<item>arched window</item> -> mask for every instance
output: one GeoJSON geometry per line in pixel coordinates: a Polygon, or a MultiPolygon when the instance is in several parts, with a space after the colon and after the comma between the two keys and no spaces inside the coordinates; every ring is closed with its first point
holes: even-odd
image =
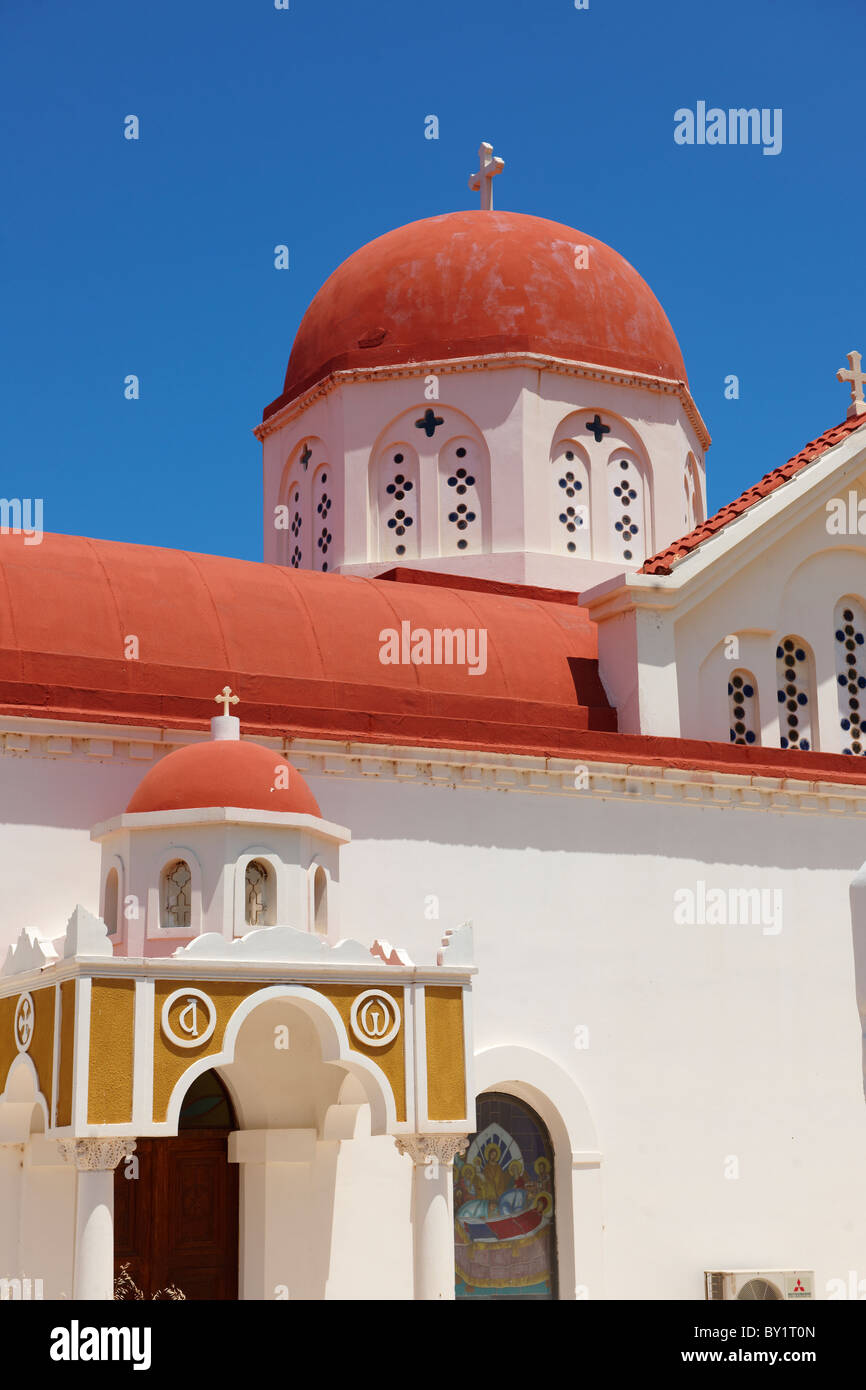
{"type": "Polygon", "coordinates": [[[642,472],[633,457],[616,453],[608,463],[608,479],[611,559],[637,566],[648,555],[644,480],[642,472]]]}
{"type": "Polygon", "coordinates": [[[419,553],[418,507],[419,497],[417,452],[413,448],[403,443],[389,445],[383,452],[376,467],[374,484],[379,528],[378,558],[382,559],[416,557],[419,553]]]}
{"type": "Polygon", "coordinates": [[[304,546],[303,523],[300,483],[297,479],[291,483],[288,491],[289,527],[288,547],[289,551],[289,564],[296,569],[302,567],[304,546]]]}
{"type": "Polygon", "coordinates": [[[313,520],[313,527],[315,539],[315,547],[313,553],[313,562],[316,570],[328,572],[333,538],[330,527],[330,514],[333,503],[333,489],[331,479],[331,468],[325,464],[317,473],[314,481],[313,498],[314,511],[313,520]]]}
{"type": "Polygon", "coordinates": [[[551,1300],[557,1298],[557,1263],[555,1225],[553,1151],[549,1135],[537,1114],[529,1106],[507,1094],[487,1093],[476,1098],[478,1132],[471,1137],[467,1153],[454,1159],[454,1191],[456,1298],[461,1299],[498,1299],[551,1300]]]}
{"type": "Polygon", "coordinates": [[[327,875],[325,870],[322,866],[318,866],[315,871],[314,880],[314,925],[316,932],[324,934],[328,931],[327,912],[327,875]]]}
{"type": "Polygon", "coordinates": [[[555,553],[574,555],[589,558],[591,554],[589,475],[584,452],[572,439],[555,444],[551,459],[551,550],[555,553]]]}
{"type": "Polygon", "coordinates": [[[237,1126],[233,1107],[226,1088],[215,1070],[211,1069],[201,1074],[194,1080],[183,1098],[178,1124],[178,1130],[205,1129],[218,1129],[235,1130],[237,1126]]]}
{"type": "Polygon", "coordinates": [[[247,864],[245,872],[245,921],[248,926],[263,926],[268,922],[271,902],[271,884],[268,866],[260,860],[252,860],[247,864]]]}
{"type": "Polygon", "coordinates": [[[191,923],[191,874],[187,862],[178,858],[163,870],[161,886],[161,906],[160,923],[163,928],[189,928],[191,923]]]}
{"type": "Polygon", "coordinates": [[[860,600],[845,598],[836,607],[835,618],[836,662],[840,723],[843,734],[843,754],[866,755],[866,720],[861,703],[866,689],[866,649],[863,644],[866,633],[866,612],[860,600]]]}
{"type": "Polygon", "coordinates": [[[119,879],[117,869],[111,868],[106,877],[103,896],[103,911],[102,918],[107,928],[109,934],[114,934],[118,927],[118,909],[119,879]]]}
{"type": "Polygon", "coordinates": [[[729,717],[730,725],[729,732],[731,743],[745,745],[759,742],[759,724],[757,690],[755,679],[751,672],[741,669],[733,673],[728,683],[729,717]]]}
{"type": "Polygon", "coordinates": [[[689,453],[684,472],[684,518],[686,527],[689,531],[704,520],[700,476],[696,462],[693,455],[689,453]]]}
{"type": "Polygon", "coordinates": [[[486,492],[487,463],[481,447],[476,440],[467,435],[450,440],[442,449],[439,457],[440,497],[440,547],[442,556],[483,552],[487,545],[485,534],[484,499],[486,492]]]}
{"type": "Polygon", "coordinates": [[[814,747],[812,719],[813,696],[812,691],[812,664],[807,645],[797,636],[786,636],[777,648],[777,694],[780,718],[780,747],[808,751],[814,747]]]}

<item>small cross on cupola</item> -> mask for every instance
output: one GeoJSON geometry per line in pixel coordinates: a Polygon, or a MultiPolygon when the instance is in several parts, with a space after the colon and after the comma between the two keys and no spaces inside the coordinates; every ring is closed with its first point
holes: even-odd
{"type": "Polygon", "coordinates": [[[493,146],[484,141],[479,148],[479,171],[469,178],[469,187],[474,191],[481,191],[481,210],[493,210],[493,200],[492,181],[494,176],[500,173],[505,166],[505,161],[501,158],[493,156],[493,146]]]}
{"type": "Polygon", "coordinates": [[[849,369],[840,369],[837,373],[837,380],[850,383],[852,399],[847,412],[847,418],[866,414],[866,400],[864,400],[864,385],[866,377],[861,367],[861,352],[853,351],[847,354],[849,369]]]}
{"type": "Polygon", "coordinates": [[[231,692],[231,687],[226,685],[220,694],[214,696],[215,702],[223,705],[223,713],[211,719],[211,730],[213,739],[218,741],[227,740],[236,740],[240,738],[240,726],[238,718],[229,714],[229,706],[239,703],[239,697],[231,692]]]}

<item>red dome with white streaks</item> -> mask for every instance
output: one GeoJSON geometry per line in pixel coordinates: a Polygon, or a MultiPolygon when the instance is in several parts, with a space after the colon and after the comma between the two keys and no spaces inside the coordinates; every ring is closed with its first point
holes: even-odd
{"type": "Polygon", "coordinates": [[[452,213],[408,224],[381,236],[354,253],[325,282],[305,314],[292,349],[282,395],[265,410],[265,418],[334,371],[500,354],[531,353],[687,383],[685,367],[675,334],[658,299],[640,275],[621,255],[599,240],[557,222],[526,214],[479,210],[452,213]]]}

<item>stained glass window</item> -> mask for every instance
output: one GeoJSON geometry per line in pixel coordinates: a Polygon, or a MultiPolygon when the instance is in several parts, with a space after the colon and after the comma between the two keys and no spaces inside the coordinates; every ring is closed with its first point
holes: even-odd
{"type": "Polygon", "coordinates": [[[267,866],[260,861],[254,860],[247,865],[245,873],[245,890],[246,902],[245,919],[247,925],[262,926],[266,924],[268,909],[269,876],[267,866]]]}
{"type": "Polygon", "coordinates": [[[182,928],[191,926],[191,874],[187,863],[181,859],[170,864],[163,873],[161,925],[165,928],[182,928]]]}
{"type": "Polygon", "coordinates": [[[526,1300],[554,1300],[557,1296],[553,1150],[548,1133],[535,1111],[510,1095],[489,1092],[477,1098],[478,1132],[472,1136],[466,1152],[454,1161],[454,1194],[456,1298],[461,1300],[518,1298],[526,1300]]]}

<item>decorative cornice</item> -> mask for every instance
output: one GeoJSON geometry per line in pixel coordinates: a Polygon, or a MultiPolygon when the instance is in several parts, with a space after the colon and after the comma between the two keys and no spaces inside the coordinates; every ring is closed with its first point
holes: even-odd
{"type": "Polygon", "coordinates": [[[79,1172],[102,1171],[113,1171],[121,1160],[132,1155],[136,1147],[136,1140],[117,1138],[110,1139],[90,1138],[58,1142],[58,1149],[61,1156],[66,1162],[73,1163],[79,1172]]]}
{"type": "MultiPolygon", "coordinates": [[[[490,792],[654,801],[766,811],[866,815],[866,783],[841,783],[821,778],[806,780],[686,766],[649,764],[579,755],[569,758],[399,745],[269,737],[255,732],[255,740],[277,750],[304,776],[336,777],[357,781],[397,782],[490,792]]],[[[142,763],[199,740],[183,731],[116,728],[98,727],[102,758],[107,756],[105,746],[111,744],[118,759],[142,763]]],[[[0,724],[0,756],[52,756],[63,721],[13,720],[7,717],[0,724]]],[[[86,762],[92,726],[79,725],[77,735],[63,739],[70,755],[86,762]]]]}
{"type": "Polygon", "coordinates": [[[400,1154],[409,1156],[415,1165],[425,1167],[431,1158],[441,1165],[448,1166],[452,1165],[455,1157],[464,1152],[468,1146],[469,1135],[416,1134],[396,1137],[395,1144],[400,1154]]]}
{"type": "Polygon", "coordinates": [[[262,442],[271,434],[287,425],[320,399],[346,384],[451,374],[469,371],[521,368],[549,371],[556,374],[649,390],[661,394],[673,394],[678,397],[703,449],[708,449],[711,437],[685,382],[636,372],[618,371],[595,364],[576,362],[528,352],[503,352],[468,358],[444,359],[367,368],[345,369],[331,373],[255,427],[252,432],[262,442]]]}

